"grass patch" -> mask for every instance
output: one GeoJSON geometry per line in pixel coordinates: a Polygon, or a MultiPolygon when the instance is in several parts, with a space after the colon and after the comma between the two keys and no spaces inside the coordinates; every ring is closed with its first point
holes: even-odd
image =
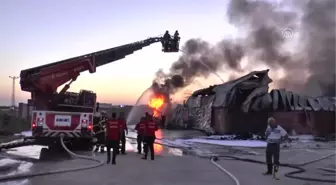
{"type": "Polygon", "coordinates": [[[14,135],[12,134],[20,133],[27,130],[30,130],[31,124],[30,126],[30,122],[26,119],[21,118],[17,117],[14,115],[13,114],[1,111],[0,112],[0,137],[8,137],[14,135]]]}

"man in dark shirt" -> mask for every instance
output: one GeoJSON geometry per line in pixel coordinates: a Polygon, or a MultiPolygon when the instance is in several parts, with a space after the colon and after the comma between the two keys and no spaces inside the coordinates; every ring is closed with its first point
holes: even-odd
{"type": "Polygon", "coordinates": [[[143,116],[138,124],[137,122],[135,129],[137,132],[137,146],[138,154],[141,154],[142,150],[142,145],[144,137],[145,129],[146,125],[145,124],[146,118],[144,117],[143,116]]]}
{"type": "Polygon", "coordinates": [[[156,123],[153,120],[151,116],[147,116],[147,118],[145,121],[145,125],[144,142],[144,151],[145,153],[143,158],[141,159],[147,159],[148,152],[150,149],[151,159],[152,160],[154,160],[154,144],[156,137],[155,138],[155,133],[158,129],[158,127],[156,123]]]}
{"type": "Polygon", "coordinates": [[[171,37],[169,33],[169,31],[166,31],[163,37],[164,41],[167,42],[171,39],[171,37]]]}
{"type": "MultiPolygon", "coordinates": [[[[125,155],[126,153],[126,135],[128,134],[128,130],[124,114],[123,112],[120,112],[118,119],[120,132],[121,151],[120,152],[125,155]]],[[[119,154],[119,149],[118,152],[119,154]]]]}

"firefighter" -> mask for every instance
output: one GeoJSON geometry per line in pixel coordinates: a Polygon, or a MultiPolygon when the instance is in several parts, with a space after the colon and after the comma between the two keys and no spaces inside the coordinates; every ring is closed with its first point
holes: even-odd
{"type": "Polygon", "coordinates": [[[164,41],[167,42],[171,39],[171,37],[168,30],[167,30],[163,36],[164,41]]]}
{"type": "Polygon", "coordinates": [[[141,154],[142,152],[142,145],[144,136],[145,128],[146,125],[145,124],[146,118],[144,117],[143,116],[140,120],[140,122],[136,124],[135,129],[137,132],[137,146],[138,154],[141,154]]]}
{"type": "MultiPolygon", "coordinates": [[[[125,155],[126,154],[125,149],[126,151],[126,135],[128,134],[128,130],[124,114],[123,112],[120,112],[118,119],[120,130],[120,138],[121,146],[121,150],[116,153],[120,154],[118,153],[121,152],[121,154],[125,155]]],[[[120,146],[119,144],[118,146],[120,146]]]]}
{"type": "Polygon", "coordinates": [[[173,44],[175,50],[179,50],[179,41],[180,39],[178,31],[176,30],[174,34],[174,39],[173,37],[174,42],[174,46],[173,44]]]}
{"type": "Polygon", "coordinates": [[[115,165],[116,163],[116,158],[120,137],[120,126],[119,122],[116,118],[116,113],[112,113],[112,119],[111,119],[107,122],[106,129],[106,138],[107,156],[107,165],[111,160],[111,148],[113,149],[112,158],[112,164],[115,165]]]}
{"type": "Polygon", "coordinates": [[[179,32],[176,30],[174,34],[174,39],[176,43],[179,39],[179,32]]]}
{"type": "Polygon", "coordinates": [[[147,112],[146,111],[145,116],[146,120],[148,120],[152,119],[152,115],[151,115],[147,112]]]}
{"type": "Polygon", "coordinates": [[[169,43],[171,39],[171,37],[168,31],[167,30],[163,36],[163,38],[161,42],[162,42],[162,44],[164,51],[167,51],[169,46],[169,43]]]}
{"type": "Polygon", "coordinates": [[[97,139],[97,143],[96,143],[94,152],[98,152],[100,150],[101,154],[102,153],[104,152],[105,142],[106,144],[105,137],[105,126],[107,119],[105,112],[99,113],[100,112],[96,112],[96,114],[94,118],[94,124],[93,128],[95,135],[95,136],[97,139]]]}
{"type": "Polygon", "coordinates": [[[152,160],[154,160],[154,142],[156,138],[155,135],[155,131],[159,130],[158,129],[157,125],[153,120],[151,116],[147,115],[146,117],[145,124],[144,142],[144,153],[145,153],[142,159],[147,159],[148,152],[150,149],[151,159],[152,160]]]}
{"type": "Polygon", "coordinates": [[[263,174],[266,175],[271,175],[272,173],[276,174],[278,170],[279,164],[280,148],[280,144],[284,139],[288,139],[288,137],[287,133],[282,127],[277,124],[275,119],[271,116],[267,121],[268,125],[266,130],[265,133],[267,143],[266,152],[267,171],[263,174]],[[273,162],[272,160],[273,157],[273,162]]]}

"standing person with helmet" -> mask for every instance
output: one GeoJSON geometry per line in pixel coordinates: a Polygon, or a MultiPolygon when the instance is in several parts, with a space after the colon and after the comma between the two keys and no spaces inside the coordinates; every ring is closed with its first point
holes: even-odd
{"type": "Polygon", "coordinates": [[[95,137],[97,140],[96,144],[95,142],[95,147],[94,152],[98,152],[100,150],[101,154],[102,153],[104,152],[105,144],[106,144],[105,137],[105,125],[107,120],[105,115],[104,114],[103,110],[100,114],[100,112],[96,112],[93,119],[93,129],[95,136],[95,137]]]}
{"type": "MultiPolygon", "coordinates": [[[[120,137],[121,147],[121,151],[120,149],[121,154],[125,155],[126,154],[125,150],[126,152],[126,135],[128,134],[128,130],[124,114],[123,112],[120,112],[118,119],[120,130],[120,137]]],[[[119,154],[119,149],[117,153],[119,154]]],[[[118,146],[120,146],[119,144],[118,146]]]]}
{"type": "Polygon", "coordinates": [[[112,164],[116,164],[116,157],[120,138],[120,125],[117,119],[116,118],[116,113],[112,113],[112,119],[108,120],[107,124],[106,125],[106,138],[107,156],[107,165],[111,160],[111,148],[113,149],[112,160],[112,164]]]}
{"type": "Polygon", "coordinates": [[[138,154],[141,154],[142,152],[142,147],[143,149],[142,145],[144,137],[145,129],[146,125],[145,120],[146,122],[146,118],[144,117],[143,116],[140,120],[140,122],[136,124],[135,129],[137,132],[137,146],[138,154]]]}
{"type": "Polygon", "coordinates": [[[280,126],[276,123],[276,120],[272,117],[270,117],[267,121],[268,125],[266,130],[265,132],[267,144],[266,150],[266,154],[267,170],[264,174],[265,175],[271,175],[273,171],[273,177],[277,179],[276,174],[278,170],[280,163],[279,164],[280,150],[280,144],[283,140],[288,138],[287,132],[280,126]],[[272,160],[273,157],[273,162],[272,160]]]}
{"type": "Polygon", "coordinates": [[[163,38],[165,42],[169,42],[170,38],[171,40],[171,34],[170,36],[168,29],[163,36],[163,38]]]}
{"type": "Polygon", "coordinates": [[[151,115],[147,112],[145,112],[145,116],[146,120],[152,120],[153,116],[151,115]]]}
{"type": "Polygon", "coordinates": [[[145,128],[144,141],[144,151],[145,153],[143,158],[141,158],[147,160],[148,150],[150,150],[151,158],[151,160],[154,160],[154,143],[156,138],[155,135],[155,131],[159,130],[158,129],[158,127],[156,123],[155,123],[150,115],[146,114],[145,128]]]}
{"type": "Polygon", "coordinates": [[[169,45],[169,43],[171,39],[171,34],[170,36],[168,29],[163,36],[162,38],[163,38],[161,42],[162,42],[163,49],[164,51],[168,51],[169,45]]]}

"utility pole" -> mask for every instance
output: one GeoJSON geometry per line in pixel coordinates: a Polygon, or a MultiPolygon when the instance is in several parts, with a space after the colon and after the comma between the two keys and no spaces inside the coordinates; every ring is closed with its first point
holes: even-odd
{"type": "Polygon", "coordinates": [[[13,110],[15,109],[15,83],[16,79],[20,78],[16,76],[10,76],[8,77],[12,79],[12,95],[11,99],[12,97],[11,101],[11,105],[13,110]]]}

